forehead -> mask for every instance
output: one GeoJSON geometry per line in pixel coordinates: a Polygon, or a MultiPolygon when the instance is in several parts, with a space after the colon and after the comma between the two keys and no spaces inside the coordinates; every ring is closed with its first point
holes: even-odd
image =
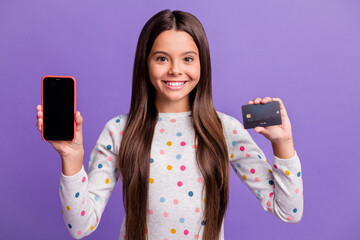
{"type": "Polygon", "coordinates": [[[198,53],[198,49],[191,35],[184,31],[168,30],[167,30],[160,33],[155,40],[152,49],[152,51],[160,50],[167,51],[180,52],[192,50],[198,53]]]}

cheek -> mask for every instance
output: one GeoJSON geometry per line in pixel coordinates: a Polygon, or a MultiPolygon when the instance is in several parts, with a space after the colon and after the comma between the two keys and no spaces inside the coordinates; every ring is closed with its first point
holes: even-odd
{"type": "Polygon", "coordinates": [[[166,69],[162,66],[156,65],[154,65],[149,68],[149,76],[155,80],[161,79],[162,78],[165,73],[166,75],[166,69]]]}
{"type": "Polygon", "coordinates": [[[200,66],[195,66],[192,68],[188,69],[188,75],[194,80],[199,80],[200,78],[200,66]]]}

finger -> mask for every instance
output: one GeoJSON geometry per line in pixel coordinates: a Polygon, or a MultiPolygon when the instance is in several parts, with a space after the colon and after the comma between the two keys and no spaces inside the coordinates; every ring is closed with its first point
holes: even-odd
{"type": "Polygon", "coordinates": [[[259,104],[261,100],[261,98],[256,98],[253,100],[254,104],[259,104]]]}
{"type": "Polygon", "coordinates": [[[43,110],[42,109],[42,106],[41,105],[37,105],[36,109],[39,111],[43,110]]]}
{"type": "Polygon", "coordinates": [[[264,104],[273,100],[269,97],[266,97],[262,99],[261,102],[262,103],[264,104]]]}
{"type": "Polygon", "coordinates": [[[282,100],[279,98],[272,98],[273,101],[279,101],[280,104],[283,104],[282,100]]]}
{"type": "Polygon", "coordinates": [[[279,98],[274,98],[273,97],[274,101],[279,101],[280,108],[281,114],[282,116],[284,114],[285,117],[287,114],[287,112],[283,103],[281,99],[279,98]]]}
{"type": "Polygon", "coordinates": [[[42,119],[39,119],[37,123],[37,127],[41,133],[42,122],[42,119]]]}
{"type": "Polygon", "coordinates": [[[39,119],[43,118],[43,112],[42,111],[38,111],[37,114],[37,119],[39,119]]]}
{"type": "Polygon", "coordinates": [[[248,105],[249,103],[250,105],[253,104],[253,101],[248,101],[248,105]]]}
{"type": "Polygon", "coordinates": [[[280,106],[280,110],[285,110],[284,104],[283,103],[281,99],[279,98],[272,98],[274,102],[275,101],[279,101],[280,106]]]}

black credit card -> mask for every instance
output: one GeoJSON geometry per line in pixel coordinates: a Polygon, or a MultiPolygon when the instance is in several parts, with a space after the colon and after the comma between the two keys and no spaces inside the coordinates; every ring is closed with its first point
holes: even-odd
{"type": "Polygon", "coordinates": [[[271,101],[273,102],[268,102],[264,104],[261,103],[257,104],[242,105],[242,111],[244,127],[245,129],[254,128],[258,126],[264,127],[268,126],[277,125],[282,125],[280,107],[279,101],[271,101]]]}

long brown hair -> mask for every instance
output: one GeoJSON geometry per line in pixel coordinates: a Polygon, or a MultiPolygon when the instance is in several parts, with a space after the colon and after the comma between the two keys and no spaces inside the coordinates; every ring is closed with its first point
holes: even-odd
{"type": "Polygon", "coordinates": [[[194,15],[181,11],[171,11],[167,9],[157,13],[148,20],[141,31],[137,45],[133,71],[131,104],[124,130],[121,145],[119,151],[118,167],[120,171],[123,184],[123,202],[126,214],[126,240],[147,240],[147,221],[150,157],[150,153],[155,126],[157,122],[158,114],[155,104],[155,89],[151,83],[148,72],[147,59],[156,37],[163,31],[168,30],[184,31],[191,35],[198,48],[201,68],[200,79],[197,85],[190,94],[191,121],[195,131],[196,157],[197,164],[203,176],[205,184],[202,191],[206,190],[204,218],[205,227],[203,236],[203,240],[218,240],[221,229],[222,221],[225,216],[228,201],[229,179],[229,163],[227,147],[223,132],[223,127],[213,104],[211,78],[211,65],[208,41],[202,25],[194,15]]]}

